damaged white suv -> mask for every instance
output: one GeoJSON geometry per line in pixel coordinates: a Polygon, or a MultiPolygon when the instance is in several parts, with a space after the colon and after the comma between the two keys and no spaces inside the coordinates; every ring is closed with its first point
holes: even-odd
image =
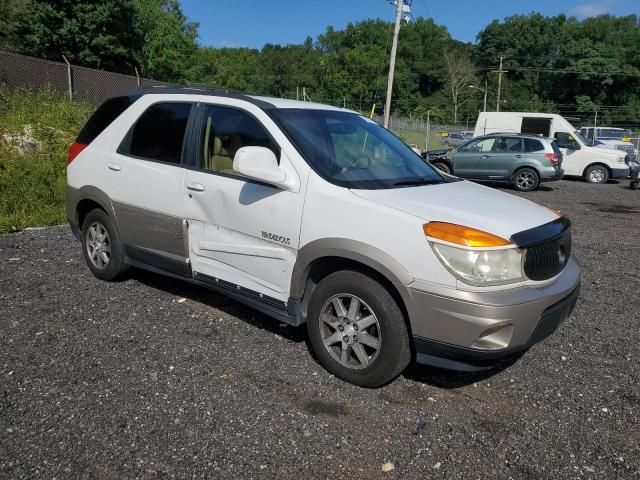
{"type": "Polygon", "coordinates": [[[318,104],[208,90],[181,88],[155,88],[130,92],[108,100],[95,112],[68,153],[66,212],[90,269],[99,279],[112,280],[132,265],[212,288],[283,322],[296,326],[306,323],[311,344],[321,363],[336,376],[361,386],[376,387],[394,379],[412,361],[453,369],[472,370],[491,367],[499,358],[524,350],[552,333],[571,313],[578,295],[581,271],[571,255],[570,222],[552,211],[521,198],[448,176],[432,168],[392,133],[353,111],[318,104]]]}

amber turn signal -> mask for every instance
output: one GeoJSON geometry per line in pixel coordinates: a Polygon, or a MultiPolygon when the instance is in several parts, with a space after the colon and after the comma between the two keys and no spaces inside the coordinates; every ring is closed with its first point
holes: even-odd
{"type": "Polygon", "coordinates": [[[449,223],[439,222],[431,222],[423,225],[423,229],[426,236],[456,244],[468,247],[495,247],[511,245],[512,243],[502,238],[486,232],[463,226],[449,223]]]}

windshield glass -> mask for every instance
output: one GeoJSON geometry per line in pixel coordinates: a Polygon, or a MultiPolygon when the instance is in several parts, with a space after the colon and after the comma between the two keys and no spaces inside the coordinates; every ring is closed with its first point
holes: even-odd
{"type": "Polygon", "coordinates": [[[597,130],[597,135],[599,138],[620,139],[626,136],[624,130],[602,128],[597,130]]]}
{"type": "Polygon", "coordinates": [[[401,140],[377,123],[355,113],[325,110],[276,109],[268,111],[313,169],[328,181],[348,188],[373,189],[440,183],[448,181],[401,140]]]}
{"type": "Polygon", "coordinates": [[[591,145],[590,141],[585,138],[579,131],[574,131],[573,134],[573,136],[577,138],[583,145],[591,145]]]}

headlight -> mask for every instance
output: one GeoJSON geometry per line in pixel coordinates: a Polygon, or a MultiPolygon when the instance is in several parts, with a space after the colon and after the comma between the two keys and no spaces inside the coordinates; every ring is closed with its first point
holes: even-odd
{"type": "Polygon", "coordinates": [[[523,271],[523,250],[515,246],[510,242],[500,237],[478,230],[458,225],[439,222],[431,222],[423,226],[424,231],[433,250],[440,261],[455,277],[464,283],[477,286],[499,285],[518,282],[525,279],[523,271]]]}
{"type": "Polygon", "coordinates": [[[624,157],[618,157],[618,163],[626,164],[626,156],[624,157]]]}

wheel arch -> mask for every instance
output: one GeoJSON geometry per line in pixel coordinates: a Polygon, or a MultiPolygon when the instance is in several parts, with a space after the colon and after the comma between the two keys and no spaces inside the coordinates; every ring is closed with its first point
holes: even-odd
{"type": "Polygon", "coordinates": [[[355,240],[338,238],[328,238],[311,242],[300,249],[292,274],[290,293],[290,298],[301,301],[302,321],[306,321],[307,308],[308,302],[317,283],[328,275],[336,271],[348,269],[362,271],[370,275],[382,284],[394,298],[403,312],[408,328],[410,325],[407,307],[408,289],[403,288],[415,280],[400,263],[387,253],[373,246],[355,240]]]}
{"type": "Polygon", "coordinates": [[[113,218],[115,224],[115,213],[110,199],[105,192],[94,186],[86,186],[77,190],[75,194],[76,199],[75,206],[73,213],[75,222],[79,229],[81,227],[85,217],[89,212],[95,208],[99,208],[105,211],[109,216],[113,218]]]}
{"type": "Polygon", "coordinates": [[[589,164],[585,167],[582,173],[582,177],[586,179],[586,173],[588,169],[594,166],[599,166],[604,167],[607,171],[610,179],[612,176],[612,169],[608,165],[603,162],[599,161],[597,161],[589,164]]]}
{"type": "Polygon", "coordinates": [[[529,164],[524,164],[526,165],[521,165],[516,168],[513,173],[511,177],[513,179],[519,171],[525,168],[527,168],[533,170],[537,174],[539,179],[542,177],[538,168],[534,166],[529,164]]]}

